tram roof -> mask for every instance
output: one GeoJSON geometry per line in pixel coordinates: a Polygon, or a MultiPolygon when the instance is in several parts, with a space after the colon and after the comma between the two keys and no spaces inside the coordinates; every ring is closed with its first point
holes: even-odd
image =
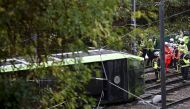
{"type": "Polygon", "coordinates": [[[72,65],[82,63],[88,63],[99,62],[104,61],[121,59],[128,58],[141,61],[144,58],[130,54],[124,52],[120,52],[111,50],[101,49],[97,49],[95,50],[89,50],[86,52],[80,51],[76,52],[72,52],[62,53],[52,54],[48,56],[47,62],[43,62],[39,63],[24,61],[28,59],[18,58],[14,58],[4,60],[6,61],[1,61],[0,71],[1,73],[17,71],[23,70],[27,70],[39,68],[55,66],[72,65]]]}

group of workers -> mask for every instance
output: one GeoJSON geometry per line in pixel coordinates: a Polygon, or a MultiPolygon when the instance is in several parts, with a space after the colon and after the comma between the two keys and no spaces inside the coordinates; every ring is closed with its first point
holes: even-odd
{"type": "MultiPolygon", "coordinates": [[[[181,71],[182,76],[183,80],[183,82],[186,82],[188,79],[188,72],[190,64],[190,60],[189,62],[190,56],[189,52],[190,50],[190,36],[188,31],[184,31],[182,35],[178,35],[174,38],[170,38],[168,42],[166,40],[165,43],[164,47],[165,49],[165,68],[165,72],[168,73],[168,69],[169,67],[173,69],[181,71]]],[[[156,81],[160,81],[160,51],[158,50],[151,50],[153,55],[148,57],[147,65],[151,62],[155,72],[155,79],[156,81]]],[[[146,57],[145,55],[144,57],[146,57]]]]}

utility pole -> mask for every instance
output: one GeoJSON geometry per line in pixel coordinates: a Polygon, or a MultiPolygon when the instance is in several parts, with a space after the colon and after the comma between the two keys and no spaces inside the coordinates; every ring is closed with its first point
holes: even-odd
{"type": "Polygon", "coordinates": [[[135,29],[136,27],[136,18],[134,18],[134,15],[136,11],[136,0],[131,0],[132,6],[133,17],[132,20],[132,24],[134,27],[135,29]]]}
{"type": "MultiPolygon", "coordinates": [[[[132,15],[131,20],[131,24],[133,27],[133,29],[136,29],[136,20],[135,16],[136,8],[136,0],[131,0],[132,8],[131,6],[132,10],[132,15]]],[[[137,55],[137,42],[135,38],[131,46],[132,48],[132,50],[133,54],[137,55]]],[[[135,34],[134,35],[135,37],[135,34]]]]}
{"type": "Polygon", "coordinates": [[[161,48],[160,52],[161,72],[161,89],[162,105],[162,109],[166,109],[166,87],[165,80],[166,82],[165,67],[165,55],[164,40],[164,5],[163,0],[161,0],[159,4],[159,16],[160,24],[159,22],[160,34],[160,50],[161,48]]]}
{"type": "Polygon", "coordinates": [[[123,8],[124,4],[124,0],[120,0],[120,6],[122,6],[123,8]]]}

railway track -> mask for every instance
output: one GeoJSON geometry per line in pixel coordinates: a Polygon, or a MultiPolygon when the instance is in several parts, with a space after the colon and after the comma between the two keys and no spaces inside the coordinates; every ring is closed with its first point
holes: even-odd
{"type": "MultiPolygon", "coordinates": [[[[166,81],[166,90],[167,96],[166,94],[167,102],[167,108],[170,109],[190,109],[190,82],[183,83],[182,80],[181,74],[173,70],[170,70],[170,74],[169,72],[166,76],[167,80],[166,81]],[[177,98],[171,98],[176,96],[176,94],[182,96],[177,98]],[[182,104],[183,104],[186,103],[186,107],[188,107],[189,108],[184,108],[182,104]],[[184,93],[186,94],[183,94],[184,93]]],[[[157,95],[161,95],[161,87],[160,83],[156,82],[155,82],[154,78],[149,78],[145,80],[145,94],[141,95],[140,97],[146,101],[151,101],[154,96],[157,95]]],[[[130,109],[128,108],[135,109],[154,109],[156,108],[149,105],[140,103],[134,102],[132,103],[125,104],[117,106],[116,106],[109,108],[104,108],[107,109],[130,109]]],[[[148,71],[148,73],[146,72],[145,74],[151,74],[151,72],[154,76],[154,73],[150,71],[150,67],[148,71]]],[[[159,104],[152,104],[159,107],[161,107],[161,104],[157,103],[159,104]]]]}
{"type": "MultiPolygon", "coordinates": [[[[188,85],[190,84],[186,84],[182,83],[182,77],[179,75],[182,75],[174,70],[168,70],[171,72],[167,74],[166,77],[167,78],[166,83],[166,90],[168,93],[176,90],[179,88],[181,88],[187,85],[188,85]]],[[[149,98],[157,94],[160,94],[161,92],[161,84],[160,82],[156,82],[152,77],[151,79],[147,79],[145,82],[145,94],[141,95],[142,98],[145,99],[149,98]]]]}
{"type": "MultiPolygon", "coordinates": [[[[185,86],[185,87],[182,88],[178,90],[172,94],[168,94],[167,97],[167,102],[168,100],[167,105],[168,108],[172,107],[173,108],[178,105],[182,104],[187,101],[189,101],[190,103],[190,97],[189,93],[190,91],[190,87],[185,86]]],[[[189,109],[190,108],[190,104],[188,108],[189,109]]],[[[190,84],[190,82],[187,83],[190,84]]]]}
{"type": "MultiPolygon", "coordinates": [[[[170,78],[166,80],[166,85],[169,85],[177,83],[182,81],[182,77],[177,74],[175,77],[170,78]]],[[[148,91],[152,89],[158,88],[161,87],[160,81],[159,83],[157,82],[155,83],[151,83],[150,85],[150,83],[145,85],[145,90],[148,91]]]]}
{"type": "MultiPolygon", "coordinates": [[[[180,73],[176,73],[175,71],[175,73],[168,75],[167,76],[168,79],[166,81],[166,87],[167,99],[168,97],[167,102],[167,107],[173,109],[174,109],[174,107],[184,103],[184,102],[189,101],[190,104],[190,94],[189,96],[190,88],[190,82],[183,83],[181,82],[182,80],[182,76],[181,78],[180,73]],[[171,99],[172,96],[176,97],[176,94],[181,96],[177,98],[171,99]],[[183,94],[181,95],[180,95],[181,92],[183,94]],[[182,95],[184,95],[183,97],[182,95]]],[[[145,93],[146,94],[144,94],[140,97],[146,100],[149,101],[150,101],[153,96],[157,95],[161,95],[161,85],[160,83],[156,83],[153,81],[147,80],[150,82],[144,82],[149,84],[146,84],[145,93]]],[[[190,105],[188,105],[186,109],[189,109],[190,107],[190,105]]],[[[156,106],[160,106],[159,104],[156,106]]],[[[180,107],[179,109],[181,109],[180,107]]]]}
{"type": "MultiPolygon", "coordinates": [[[[174,73],[170,73],[166,75],[166,78],[170,78],[175,77],[180,75],[180,73],[176,72],[174,73]]],[[[155,79],[153,78],[149,78],[151,79],[145,79],[145,82],[146,84],[150,84],[155,83],[155,79]]],[[[154,72],[150,72],[153,74],[154,76],[154,72]]]]}
{"type": "MultiPolygon", "coordinates": [[[[179,83],[168,85],[166,86],[166,90],[167,94],[169,94],[180,89],[185,87],[190,86],[190,82],[186,83],[179,82],[179,83]]],[[[142,99],[148,99],[154,96],[155,95],[160,95],[161,93],[161,89],[159,88],[155,89],[153,89],[149,91],[145,92],[146,93],[140,96],[142,99]]]]}

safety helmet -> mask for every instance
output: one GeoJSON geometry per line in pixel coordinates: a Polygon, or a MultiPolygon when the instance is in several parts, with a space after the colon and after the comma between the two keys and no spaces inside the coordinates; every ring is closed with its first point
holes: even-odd
{"type": "Polygon", "coordinates": [[[152,39],[147,40],[150,42],[152,42],[152,39]]]}
{"type": "Polygon", "coordinates": [[[154,56],[157,56],[158,58],[159,54],[159,51],[155,51],[157,52],[154,52],[154,56]]]}
{"type": "Polygon", "coordinates": [[[168,45],[170,43],[166,42],[165,41],[165,45],[168,45]]]}
{"type": "Polygon", "coordinates": [[[182,41],[184,41],[183,38],[182,38],[177,39],[181,42],[182,41]]]}
{"type": "Polygon", "coordinates": [[[174,39],[172,38],[170,38],[170,42],[174,42],[174,39]]]}

